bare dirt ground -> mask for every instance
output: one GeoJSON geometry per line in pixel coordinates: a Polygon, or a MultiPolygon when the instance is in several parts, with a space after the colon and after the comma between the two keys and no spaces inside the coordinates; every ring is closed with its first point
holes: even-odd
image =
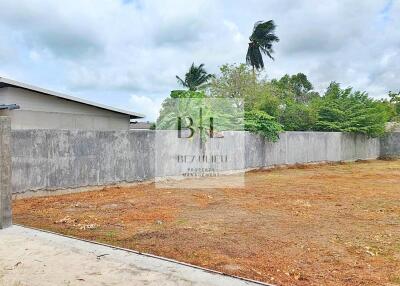
{"type": "Polygon", "coordinates": [[[280,285],[400,285],[400,161],[372,161],[365,162],[250,172],[246,174],[246,187],[241,189],[156,189],[153,183],[126,188],[113,187],[98,191],[58,196],[16,200],[13,205],[14,222],[158,255],[236,275],[280,285]]]}

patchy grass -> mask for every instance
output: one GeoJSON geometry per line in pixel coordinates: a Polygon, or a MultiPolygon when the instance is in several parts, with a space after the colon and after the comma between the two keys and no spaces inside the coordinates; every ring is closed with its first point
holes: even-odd
{"type": "MultiPolygon", "coordinates": [[[[106,188],[102,191],[20,200],[13,202],[14,220],[18,223],[155,254],[241,276],[281,285],[398,285],[400,275],[400,161],[372,161],[345,164],[308,166],[304,167],[252,172],[246,174],[246,187],[241,189],[167,189],[156,189],[154,184],[144,184],[127,188],[106,188]]],[[[228,181],[229,176],[219,178],[228,181]]]]}

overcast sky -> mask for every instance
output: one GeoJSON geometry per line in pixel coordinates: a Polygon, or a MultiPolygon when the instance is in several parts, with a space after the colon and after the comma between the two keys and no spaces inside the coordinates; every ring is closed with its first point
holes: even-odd
{"type": "Polygon", "coordinates": [[[368,92],[373,97],[383,97],[390,90],[400,90],[400,0],[348,0],[306,0],[302,1],[268,0],[225,1],[211,0],[198,1],[106,0],[72,0],[66,1],[42,0],[0,0],[0,77],[5,77],[106,104],[147,114],[149,120],[153,120],[163,98],[169,95],[170,90],[179,88],[174,75],[184,75],[191,63],[204,63],[208,72],[217,73],[223,63],[244,63],[249,36],[256,21],[273,19],[278,26],[276,32],[281,40],[275,47],[275,62],[266,60],[266,73],[269,78],[275,78],[283,75],[302,72],[308,76],[317,90],[323,90],[333,80],[340,82],[343,86],[351,86],[368,92]]]}

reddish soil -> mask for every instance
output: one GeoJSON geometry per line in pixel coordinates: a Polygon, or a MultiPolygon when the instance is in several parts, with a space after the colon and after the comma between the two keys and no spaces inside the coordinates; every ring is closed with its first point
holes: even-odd
{"type": "MultiPolygon", "coordinates": [[[[156,189],[154,184],[143,184],[132,187],[115,187],[97,191],[57,196],[16,200],[13,205],[14,221],[18,223],[154,254],[240,276],[280,285],[400,285],[400,161],[371,161],[365,162],[250,172],[246,174],[246,187],[241,189],[156,189]]],[[[220,180],[229,180],[228,176],[220,180]]]]}

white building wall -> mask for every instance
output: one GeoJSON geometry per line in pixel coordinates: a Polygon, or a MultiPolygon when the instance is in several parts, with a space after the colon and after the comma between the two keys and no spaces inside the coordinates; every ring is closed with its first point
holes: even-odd
{"type": "Polygon", "coordinates": [[[130,116],[80,103],[56,97],[51,95],[47,95],[19,88],[11,87],[0,88],[0,104],[18,104],[21,109],[10,111],[0,111],[0,115],[7,115],[11,117],[11,121],[12,129],[56,129],[79,130],[128,130],[129,126],[130,116]]]}

